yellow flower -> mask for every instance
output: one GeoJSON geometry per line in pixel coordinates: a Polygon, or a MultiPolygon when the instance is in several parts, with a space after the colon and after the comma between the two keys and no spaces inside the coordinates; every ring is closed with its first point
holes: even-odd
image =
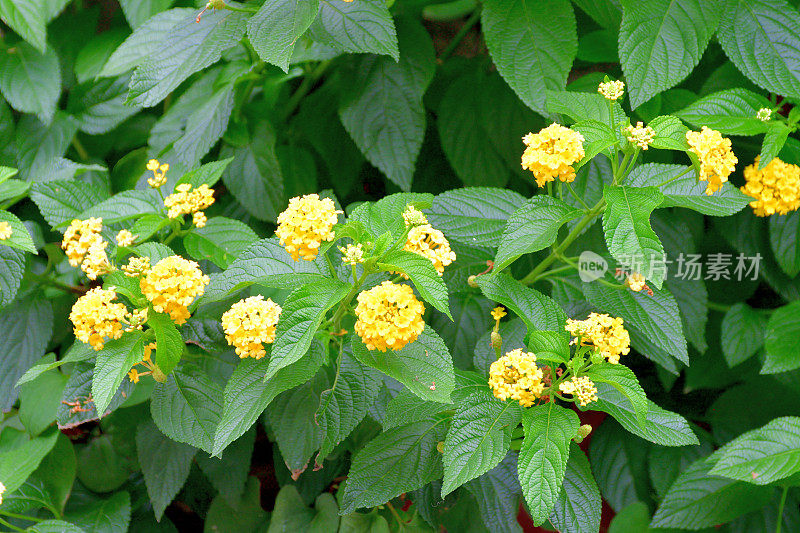
{"type": "Polygon", "coordinates": [[[498,321],[507,315],[504,307],[502,306],[496,306],[491,312],[492,317],[497,321],[498,321]]]}
{"type": "Polygon", "coordinates": [[[5,485],[1,482],[0,483],[0,504],[2,504],[3,499],[2,497],[6,490],[6,489],[5,485]]]}
{"type": "Polygon", "coordinates": [[[7,221],[0,221],[0,240],[5,240],[9,238],[12,234],[12,229],[10,225],[7,221]]]}
{"type": "Polygon", "coordinates": [[[655,136],[655,131],[649,126],[644,126],[640,120],[635,127],[633,125],[629,125],[625,130],[628,141],[637,146],[643,150],[647,150],[649,146],[652,142],[655,136]]]}
{"type": "Polygon", "coordinates": [[[116,241],[119,246],[131,246],[135,240],[138,236],[131,233],[129,230],[123,229],[118,232],[116,236],[116,241]]]}
{"type": "Polygon", "coordinates": [[[756,157],[755,163],[745,168],[744,173],[746,184],[740,191],[756,199],[749,203],[757,216],[767,216],[775,214],[783,215],[800,208],[800,166],[788,164],[777,158],[773,158],[764,168],[758,170],[759,157],[756,157]]]}
{"type": "Polygon", "coordinates": [[[148,316],[148,308],[140,308],[142,309],[137,309],[130,313],[126,316],[126,320],[128,324],[126,331],[141,330],[143,325],[146,323],[148,316]]]}
{"type": "Polygon", "coordinates": [[[531,407],[543,391],[544,387],[542,382],[543,372],[536,364],[536,355],[531,352],[524,352],[519,348],[508,352],[498,360],[493,362],[490,367],[490,376],[488,382],[493,391],[494,396],[502,400],[516,400],[524,407],[531,407]]]}
{"type": "Polygon", "coordinates": [[[151,360],[151,355],[153,350],[157,349],[157,345],[155,342],[151,342],[144,347],[143,358],[143,363],[149,363],[151,360]]]}
{"type": "Polygon", "coordinates": [[[263,343],[274,343],[276,327],[282,308],[270,299],[264,300],[263,295],[256,295],[239,301],[223,314],[221,320],[228,344],[235,346],[236,353],[242,358],[251,357],[260,360],[266,353],[263,343]]]}
{"type": "Polygon", "coordinates": [[[342,254],[342,261],[346,264],[354,266],[364,262],[364,252],[362,244],[349,244],[345,247],[337,247],[342,254]]]}
{"type": "Polygon", "coordinates": [[[408,205],[402,215],[404,220],[404,222],[407,227],[428,224],[428,220],[424,213],[418,210],[412,205],[408,205]]]}
{"type": "Polygon", "coordinates": [[[99,239],[92,243],[81,265],[81,269],[85,272],[90,280],[95,280],[99,276],[107,273],[113,270],[105,250],[109,244],[106,241],[99,239]]]}
{"type": "Polygon", "coordinates": [[[73,324],[75,337],[97,350],[102,350],[106,339],[117,339],[121,337],[123,332],[123,324],[127,310],[124,304],[112,301],[116,298],[116,293],[112,290],[107,290],[97,287],[89,291],[78,299],[73,306],[69,318],[73,324]]]}
{"type": "Polygon", "coordinates": [[[583,321],[568,319],[565,328],[575,339],[573,343],[577,342],[585,346],[593,346],[606,358],[609,363],[617,364],[621,355],[627,355],[630,350],[630,336],[624,327],[622,318],[613,318],[606,314],[590,313],[589,317],[583,321]]]}
{"type": "Polygon", "coordinates": [[[764,121],[764,122],[769,121],[772,115],[772,110],[768,108],[762,108],[757,112],[756,116],[759,120],[764,121]]]}
{"type": "Polygon", "coordinates": [[[183,324],[190,316],[188,307],[197,296],[201,296],[210,280],[208,276],[202,274],[197,263],[178,256],[169,256],[157,262],[140,281],[140,287],[143,293],[157,312],[168,313],[176,324],[183,324]]]}
{"type": "MultiPolygon", "coordinates": [[[[205,222],[205,217],[202,210],[207,208],[213,204],[215,200],[213,196],[214,191],[206,183],[193,190],[191,188],[191,184],[184,183],[176,186],[176,192],[168,196],[164,199],[164,203],[168,210],[168,217],[174,219],[186,214],[193,214],[200,212],[203,225],[205,222]]],[[[199,218],[194,218],[195,224],[199,218]]]]}
{"type": "Polygon", "coordinates": [[[354,328],[368,349],[384,352],[388,349],[399,350],[409,343],[414,342],[425,327],[422,317],[425,307],[415,296],[410,286],[384,281],[382,284],[361,292],[357,298],[358,304],[355,310],[357,318],[354,328]]]}
{"type": "Polygon", "coordinates": [[[281,243],[296,262],[301,259],[311,261],[316,258],[320,244],[324,241],[330,241],[334,239],[333,227],[337,222],[337,215],[342,211],[337,211],[332,200],[328,198],[320,199],[316,193],[300,197],[295,197],[290,200],[287,209],[278,216],[278,226],[276,233],[281,243]]]}
{"type": "Polygon", "coordinates": [[[691,151],[698,157],[700,164],[699,180],[707,182],[706,194],[711,195],[719,189],[733,171],[738,160],[731,150],[731,142],[729,138],[723,138],[719,132],[704,126],[700,132],[689,131],[685,134],[691,151]]]}
{"type": "Polygon", "coordinates": [[[614,80],[616,81],[601,82],[598,87],[598,92],[605,98],[612,101],[615,101],[621,97],[624,93],[625,84],[620,80],[614,80]]]}
{"type": "Polygon", "coordinates": [[[136,383],[138,383],[139,379],[139,373],[137,369],[133,368],[129,371],[128,376],[131,382],[136,383]]]}
{"type": "Polygon", "coordinates": [[[562,382],[559,386],[561,392],[575,396],[579,401],[580,405],[584,406],[593,401],[598,401],[597,390],[594,384],[590,378],[586,376],[579,377],[572,377],[571,380],[562,382]]]}
{"type": "Polygon", "coordinates": [[[199,211],[194,213],[193,214],[193,223],[196,227],[201,228],[206,226],[207,218],[203,211],[199,211]]]}
{"type": "Polygon", "coordinates": [[[442,232],[434,228],[428,224],[413,227],[409,232],[404,250],[418,254],[426,258],[431,262],[441,277],[444,271],[444,267],[452,263],[456,258],[456,254],[451,249],[448,241],[442,232]]]}
{"type": "Polygon", "coordinates": [[[147,273],[150,269],[150,257],[131,257],[129,260],[127,265],[122,266],[122,269],[127,277],[137,277],[147,273]]]}
{"type": "Polygon", "coordinates": [[[646,280],[644,276],[638,273],[633,273],[626,278],[626,284],[632,291],[637,292],[641,291],[646,285],[646,280]]]}
{"type": "Polygon", "coordinates": [[[580,160],[586,155],[582,144],[584,137],[579,133],[563,126],[554,123],[536,134],[530,133],[522,138],[526,148],[522,156],[522,168],[533,172],[537,185],[541,187],[558,177],[562,182],[572,182],[575,178],[575,171],[571,165],[580,160]]]}
{"type": "Polygon", "coordinates": [[[153,188],[158,188],[166,183],[166,173],[169,169],[169,164],[160,164],[158,160],[152,159],[148,161],[146,168],[153,172],[153,177],[148,179],[148,185],[153,188]]]}
{"type": "Polygon", "coordinates": [[[76,267],[80,265],[83,260],[84,255],[88,252],[90,247],[96,242],[102,239],[100,232],[102,228],[102,218],[90,218],[86,220],[73,220],[65,232],[62,242],[62,247],[65,251],[71,266],[76,267]]]}

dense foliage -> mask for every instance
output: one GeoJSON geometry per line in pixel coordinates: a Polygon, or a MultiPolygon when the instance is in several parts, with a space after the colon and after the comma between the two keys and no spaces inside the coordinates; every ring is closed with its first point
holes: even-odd
{"type": "Polygon", "coordinates": [[[521,523],[565,532],[710,530],[715,532],[800,531],[800,142],[795,137],[800,111],[800,12],[787,0],[453,0],[276,0],[197,4],[190,0],[0,0],[0,531],[521,531],[521,523]]]}

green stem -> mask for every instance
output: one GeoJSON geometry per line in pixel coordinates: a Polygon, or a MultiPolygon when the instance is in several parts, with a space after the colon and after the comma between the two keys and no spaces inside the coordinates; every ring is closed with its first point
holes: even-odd
{"type": "Polygon", "coordinates": [[[252,93],[257,83],[260,79],[260,75],[266,65],[267,64],[262,61],[255,66],[250,74],[255,74],[249,80],[247,85],[244,90],[238,106],[234,114],[235,118],[238,120],[241,116],[242,109],[249,100],[252,93]]]}
{"type": "Polygon", "coordinates": [[[88,292],[86,288],[78,286],[74,286],[46,276],[35,274],[30,272],[25,275],[29,278],[33,279],[41,284],[51,286],[67,292],[82,295],[88,292]]]}
{"type": "Polygon", "coordinates": [[[19,532],[25,531],[25,530],[10,523],[1,518],[0,519],[0,524],[1,524],[9,528],[14,531],[21,531],[19,532]]]}
{"type": "Polygon", "coordinates": [[[365,269],[360,278],[355,283],[351,289],[341,302],[331,320],[334,332],[338,332],[340,329],[340,320],[344,315],[349,305],[349,303],[352,299],[359,291],[361,286],[368,275],[368,271],[365,269]]]}
{"type": "Polygon", "coordinates": [[[709,301],[707,303],[707,309],[722,312],[726,312],[730,310],[732,305],[728,305],[709,301]]]}
{"type": "Polygon", "coordinates": [[[689,166],[685,171],[680,174],[661,183],[657,185],[658,188],[662,187],[682,177],[688,173],[693,170],[693,166],[689,166]]]}
{"type": "Polygon", "coordinates": [[[592,210],[591,209],[579,195],[578,196],[569,182],[563,182],[566,186],[568,190],[577,201],[588,211],[592,210]]]}
{"type": "Polygon", "coordinates": [[[14,518],[36,522],[40,522],[46,519],[41,518],[24,515],[10,512],[4,510],[0,510],[0,514],[2,514],[9,517],[14,518]]]}
{"type": "Polygon", "coordinates": [[[437,59],[438,62],[444,62],[457,48],[461,42],[468,33],[478,22],[480,18],[480,8],[477,8],[470,16],[441,53],[437,59]]]}
{"type": "Polygon", "coordinates": [[[225,4],[222,9],[238,12],[247,13],[251,14],[256,12],[259,8],[259,6],[251,5],[241,5],[241,7],[229,4],[225,4]]]}
{"type": "Polygon", "coordinates": [[[401,529],[405,528],[406,523],[404,523],[394,507],[391,503],[392,502],[387,502],[386,505],[389,509],[391,513],[397,521],[401,529]]]}
{"type": "Polygon", "coordinates": [[[72,139],[71,143],[81,160],[88,161],[90,157],[88,152],[83,145],[76,134],[72,139]]]}
{"type": "Polygon", "coordinates": [[[777,523],[775,531],[776,533],[780,533],[782,525],[783,519],[783,514],[788,492],[788,486],[784,486],[783,489],[778,509],[777,519],[777,523]]]}
{"type": "Polygon", "coordinates": [[[297,90],[293,93],[289,100],[283,114],[282,120],[285,121],[292,115],[303,99],[310,91],[314,85],[324,73],[330,64],[330,60],[321,62],[317,65],[316,69],[306,76],[304,78],[297,90]]]}
{"type": "Polygon", "coordinates": [[[576,268],[571,264],[567,264],[567,265],[551,269],[539,275],[537,281],[549,277],[549,276],[558,274],[562,272],[569,271],[576,268]]]}

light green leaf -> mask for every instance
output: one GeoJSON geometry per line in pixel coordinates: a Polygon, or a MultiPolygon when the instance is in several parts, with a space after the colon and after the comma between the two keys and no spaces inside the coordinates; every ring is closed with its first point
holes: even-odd
{"type": "Polygon", "coordinates": [[[439,274],[428,259],[420,255],[410,252],[400,250],[392,252],[383,257],[383,261],[378,263],[378,267],[384,272],[399,272],[407,275],[422,296],[424,300],[446,315],[452,320],[452,316],[449,309],[447,288],[439,274]]]}
{"type": "Polygon", "coordinates": [[[398,239],[405,233],[406,227],[403,220],[402,215],[409,205],[421,210],[429,208],[433,200],[433,195],[426,193],[396,193],[384,197],[376,202],[366,202],[359,205],[349,214],[348,221],[360,222],[373,236],[379,237],[388,232],[392,238],[398,239]]]}
{"type": "Polygon", "coordinates": [[[680,151],[687,151],[689,147],[686,137],[688,129],[678,118],[669,115],[655,117],[648,125],[655,131],[655,135],[650,145],[654,148],[659,149],[666,149],[680,151]]]}
{"type": "Polygon", "coordinates": [[[501,273],[496,274],[477,276],[476,281],[486,297],[507,307],[524,321],[530,333],[537,330],[558,331],[563,331],[566,316],[560,306],[549,297],[531,288],[525,286],[506,274],[501,273]]]}
{"type": "MultiPolygon", "coordinates": [[[[607,99],[595,92],[591,93],[571,91],[559,91],[547,90],[546,95],[547,111],[564,115],[574,123],[585,121],[594,121],[609,125],[612,121],[611,111],[607,99]]],[[[613,116],[619,126],[628,123],[627,115],[618,103],[612,104],[613,116]]],[[[620,132],[619,138],[621,142],[624,138],[620,132]]]]}
{"type": "Polygon", "coordinates": [[[99,185],[89,184],[73,181],[51,181],[47,182],[37,182],[32,185],[30,196],[47,222],[54,227],[67,223],[95,205],[105,200],[109,197],[108,191],[99,185]]]}
{"type": "Polygon", "coordinates": [[[54,361],[47,359],[28,369],[16,383],[18,387],[35,379],[44,372],[58,367],[66,363],[74,363],[84,361],[95,357],[95,352],[90,346],[77,340],[66,352],[61,359],[54,361]]]}
{"type": "Polygon", "coordinates": [[[758,169],[762,169],[779,154],[786,142],[791,129],[786,125],[780,122],[772,122],[768,124],[766,133],[764,137],[759,157],[758,169]]]}
{"type": "Polygon", "coordinates": [[[56,413],[61,401],[62,393],[67,381],[67,376],[58,372],[47,372],[31,382],[20,387],[20,398],[19,419],[30,436],[37,436],[56,420],[56,413]]]}
{"type": "Polygon", "coordinates": [[[765,340],[766,358],[761,372],[766,374],[790,371],[800,367],[800,344],[794,341],[800,333],[800,301],[794,301],[775,310],[768,321],[765,340]]]}
{"type": "Polygon", "coordinates": [[[756,117],[759,109],[772,107],[771,103],[764,97],[758,94],[742,88],[733,88],[714,93],[699,99],[674,114],[699,129],[705,125],[724,134],[737,135],[756,135],[767,132],[767,124],[756,117]]]}
{"type": "Polygon", "coordinates": [[[155,362],[164,374],[170,374],[177,365],[180,360],[184,350],[184,342],[174,323],[168,314],[155,312],[151,309],[148,315],[147,325],[155,332],[156,343],[155,362]]]}
{"type": "Polygon", "coordinates": [[[343,52],[366,53],[391,56],[396,62],[400,56],[394,22],[385,3],[381,0],[365,0],[358,2],[341,3],[336,0],[319,0],[319,13],[310,27],[310,33],[314,40],[343,52]]]}
{"type": "Polygon", "coordinates": [[[143,333],[136,331],[125,333],[120,339],[113,339],[106,342],[104,348],[97,352],[91,389],[97,413],[100,417],[104,416],[111,401],[129,370],[137,363],[142,360],[144,343],[143,333]]]}
{"type": "Polygon", "coordinates": [[[213,187],[219,180],[228,166],[233,161],[233,157],[217,161],[213,161],[202,165],[188,172],[181,177],[176,184],[189,183],[193,188],[197,188],[204,184],[213,187]]]}
{"type": "Polygon", "coordinates": [[[601,153],[607,148],[613,145],[617,141],[617,137],[609,125],[593,120],[585,120],[572,125],[572,129],[582,134],[584,138],[584,144],[585,156],[572,167],[577,170],[597,155],[601,153]]]}
{"type": "Polygon", "coordinates": [[[257,235],[249,226],[238,220],[221,217],[214,217],[209,219],[203,228],[193,228],[184,238],[184,245],[188,254],[198,260],[207,259],[224,269],[246,249],[258,239],[257,235]]]}
{"type": "MultiPolygon", "coordinates": [[[[91,217],[101,217],[105,226],[114,224],[149,213],[160,213],[164,208],[164,204],[157,190],[148,188],[139,190],[128,190],[118,193],[85,211],[76,217],[82,220],[91,217]]],[[[59,226],[65,226],[69,223],[66,221],[59,226]]]]}
{"type": "Polygon", "coordinates": [[[767,317],[763,314],[741,302],[734,305],[726,312],[721,324],[720,341],[722,350],[729,367],[733,367],[747,360],[763,347],[765,334],[767,326],[767,317]]]}
{"type": "Polygon", "coordinates": [[[494,272],[499,272],[522,255],[542,250],[555,242],[558,231],[563,224],[570,220],[579,216],[580,212],[567,204],[555,198],[543,195],[536,195],[520,207],[509,217],[501,238],[495,260],[494,272]]]}
{"type": "Polygon", "coordinates": [[[519,455],[518,474],[523,493],[532,519],[535,525],[541,525],[552,512],[560,493],[569,455],[570,440],[576,436],[580,423],[575,412],[551,403],[530,408],[523,412],[523,422],[525,435],[519,455]]]}
{"type": "Polygon", "coordinates": [[[0,455],[0,477],[3,481],[6,493],[12,493],[21,486],[55,445],[59,432],[54,429],[44,435],[28,440],[24,437],[10,450],[4,448],[4,453],[0,455]]]}
{"type": "Polygon", "coordinates": [[[46,13],[41,3],[37,1],[20,2],[16,0],[0,0],[0,19],[25,40],[40,52],[45,53],[47,46],[47,35],[46,26],[47,22],[46,13]]]}
{"type": "Polygon", "coordinates": [[[5,245],[35,254],[37,251],[30,234],[24,223],[11,212],[0,209],[0,222],[6,222],[10,227],[12,232],[9,237],[0,241],[0,245],[5,245]]]}
{"type": "Polygon", "coordinates": [[[40,52],[27,43],[22,42],[0,54],[0,91],[6,100],[15,110],[25,113],[34,113],[45,123],[49,123],[54,115],[61,90],[61,75],[58,57],[52,47],[45,52],[40,52]]]}
{"type": "Polygon", "coordinates": [[[486,187],[470,187],[451,190],[438,195],[433,199],[433,205],[427,214],[429,221],[450,239],[474,246],[497,246],[499,242],[508,217],[525,202],[525,197],[511,190],[486,187]]]}
{"type": "Polygon", "coordinates": [[[135,29],[150,20],[153,16],[158,14],[171,6],[175,0],[120,0],[120,4],[126,19],[131,27],[135,29]]]}
{"type": "MultiPolygon", "coordinates": [[[[596,384],[601,383],[611,386],[620,395],[628,401],[629,405],[625,406],[625,410],[634,413],[640,427],[644,428],[646,416],[648,411],[648,403],[647,398],[634,373],[628,368],[620,364],[593,365],[585,374],[596,384]]],[[[604,393],[608,390],[604,386],[604,393]]],[[[598,388],[598,397],[600,392],[598,388]]]]}
{"type": "Polygon", "coordinates": [[[263,60],[278,67],[287,72],[297,39],[302,36],[314,20],[320,8],[320,0],[283,0],[276,2],[267,2],[249,19],[247,26],[247,34],[253,47],[263,60]]]}

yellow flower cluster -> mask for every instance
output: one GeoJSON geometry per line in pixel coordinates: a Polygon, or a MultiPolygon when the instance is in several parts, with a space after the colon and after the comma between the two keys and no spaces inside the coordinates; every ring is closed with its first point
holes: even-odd
{"type": "Polygon", "coordinates": [[[655,136],[655,130],[649,126],[644,126],[640,120],[636,126],[630,125],[625,129],[627,140],[643,150],[647,150],[649,146],[652,142],[655,136]]]}
{"type": "Polygon", "coordinates": [[[489,384],[493,391],[494,396],[502,400],[510,399],[519,401],[520,405],[524,407],[531,407],[543,391],[544,386],[542,382],[543,372],[536,364],[536,355],[531,352],[523,352],[520,348],[508,352],[499,359],[491,364],[490,371],[489,384]]]}
{"type": "Polygon", "coordinates": [[[124,304],[112,301],[116,298],[116,293],[112,290],[108,290],[98,287],[89,291],[78,299],[73,306],[69,318],[73,324],[75,337],[97,350],[102,350],[106,339],[119,339],[123,332],[123,323],[126,318],[127,310],[124,304]]]}
{"type": "Polygon", "coordinates": [[[90,218],[86,220],[80,220],[76,219],[72,221],[65,232],[62,242],[62,249],[65,251],[71,266],[76,267],[80,265],[91,246],[97,242],[102,240],[100,233],[102,229],[102,218],[90,218]]]}
{"type": "Polygon", "coordinates": [[[703,126],[701,132],[687,131],[686,136],[691,151],[698,157],[700,164],[699,180],[707,182],[706,194],[711,195],[719,189],[733,171],[738,160],[731,149],[731,142],[729,138],[723,138],[719,132],[703,126]]]}
{"type": "Polygon", "coordinates": [[[614,101],[622,97],[625,85],[623,81],[619,80],[614,80],[616,81],[601,82],[598,87],[598,92],[605,98],[609,100],[614,101]]]}
{"type": "Polygon", "coordinates": [[[355,311],[357,318],[354,328],[368,349],[384,352],[388,349],[399,350],[409,343],[414,342],[425,327],[422,317],[425,307],[415,296],[410,286],[384,281],[382,284],[361,292],[357,298],[358,303],[355,311]]]}
{"type": "Polygon", "coordinates": [[[169,169],[169,164],[160,164],[158,160],[152,159],[148,161],[146,169],[153,172],[153,177],[148,179],[148,185],[153,188],[158,188],[166,183],[166,173],[169,169]]]}
{"type": "Polygon", "coordinates": [[[144,347],[143,358],[138,364],[145,366],[149,370],[145,372],[140,372],[134,367],[129,371],[128,376],[133,383],[138,383],[140,377],[152,374],[154,367],[153,363],[151,361],[151,356],[152,350],[156,349],[156,342],[151,342],[144,347]]]}
{"type": "Polygon", "coordinates": [[[12,233],[12,229],[10,225],[7,221],[0,221],[0,240],[5,240],[11,237],[12,233]]]}
{"type": "Polygon", "coordinates": [[[451,249],[448,241],[442,232],[434,228],[428,224],[413,227],[409,232],[404,250],[420,255],[426,258],[431,262],[441,277],[444,271],[444,267],[456,260],[456,254],[451,249]]]}
{"type": "Polygon", "coordinates": [[[92,243],[81,265],[81,269],[85,272],[90,280],[95,280],[100,275],[110,272],[112,268],[105,250],[109,244],[105,241],[101,239],[92,243]]]}
{"type": "Polygon", "coordinates": [[[744,175],[746,182],[745,186],[741,188],[742,192],[754,198],[750,204],[757,216],[767,216],[775,214],[783,215],[800,208],[800,166],[786,163],[776,157],[771,160],[764,168],[758,170],[759,157],[756,157],[755,163],[745,168],[744,175]]]}
{"type": "Polygon", "coordinates": [[[122,269],[127,277],[137,277],[146,274],[150,269],[150,257],[131,257],[129,260],[127,265],[122,266],[122,269]]]}
{"type": "Polygon", "coordinates": [[[572,165],[586,156],[583,146],[584,137],[579,133],[563,126],[554,123],[536,134],[530,133],[522,138],[526,148],[522,156],[522,168],[533,172],[537,185],[541,187],[558,177],[562,182],[572,182],[575,178],[575,172],[572,165]]]}
{"type": "Polygon", "coordinates": [[[311,261],[316,258],[320,244],[324,241],[334,240],[333,226],[337,223],[337,215],[342,211],[337,211],[332,200],[328,198],[320,199],[316,193],[292,198],[286,210],[279,215],[277,220],[278,226],[276,233],[281,243],[296,262],[301,259],[311,261]]]}
{"type": "Polygon", "coordinates": [[[183,324],[190,316],[188,307],[197,296],[201,296],[210,280],[208,276],[202,274],[197,263],[178,256],[169,256],[155,264],[140,281],[140,287],[143,293],[157,312],[168,313],[176,324],[183,324]]]}
{"type": "Polygon", "coordinates": [[[354,266],[364,262],[364,252],[362,244],[349,244],[345,247],[340,247],[338,248],[342,255],[342,261],[346,264],[354,266]]]}
{"type": "Polygon", "coordinates": [[[646,284],[646,280],[644,276],[638,273],[633,273],[627,276],[625,284],[634,292],[638,292],[645,288],[646,284]]]}
{"type": "Polygon", "coordinates": [[[428,224],[428,220],[424,213],[418,210],[412,205],[408,205],[402,215],[406,226],[407,227],[428,224]]]}
{"type": "Polygon", "coordinates": [[[617,364],[621,355],[627,355],[630,350],[630,336],[624,327],[622,318],[613,318],[606,314],[590,313],[589,317],[583,321],[568,319],[565,328],[579,343],[585,346],[593,346],[606,358],[609,363],[617,364]]]}
{"type": "Polygon", "coordinates": [[[131,233],[129,230],[123,229],[118,232],[116,236],[116,241],[119,246],[131,246],[135,240],[138,236],[131,233]]]}
{"type": "Polygon", "coordinates": [[[242,358],[251,357],[257,359],[264,357],[266,353],[263,343],[274,343],[276,327],[282,308],[270,299],[264,300],[262,294],[237,301],[230,309],[223,314],[221,320],[228,343],[235,347],[236,354],[242,358]]]}
{"type": "Polygon", "coordinates": [[[125,332],[136,330],[141,330],[143,325],[146,323],[149,314],[148,308],[142,308],[140,309],[135,309],[131,314],[130,312],[127,316],[128,327],[125,332]]]}
{"type": "Polygon", "coordinates": [[[580,405],[584,406],[593,401],[598,401],[597,391],[596,387],[590,378],[586,376],[580,377],[572,377],[570,380],[562,382],[559,386],[561,392],[575,396],[579,401],[580,405]]]}
{"type": "Polygon", "coordinates": [[[212,205],[215,200],[213,196],[214,191],[205,184],[192,190],[191,184],[183,183],[176,186],[176,192],[168,196],[164,199],[164,203],[168,210],[168,217],[174,219],[186,214],[193,214],[193,223],[198,227],[204,227],[206,220],[205,214],[201,211],[212,205]]]}

